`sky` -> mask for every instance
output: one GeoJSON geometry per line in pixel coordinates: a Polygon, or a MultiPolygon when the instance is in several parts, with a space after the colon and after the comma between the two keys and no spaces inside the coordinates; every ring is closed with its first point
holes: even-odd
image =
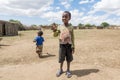
{"type": "Polygon", "coordinates": [[[78,25],[79,23],[86,24],[92,24],[99,25],[103,22],[106,22],[112,25],[120,25],[120,0],[0,0],[0,20],[4,20],[9,21],[10,19],[19,20],[22,24],[27,25],[34,25],[32,24],[41,25],[48,25],[53,23],[54,22],[60,24],[62,24],[61,17],[63,12],[66,11],[70,11],[72,16],[70,22],[71,23],[74,25],[78,25]]]}

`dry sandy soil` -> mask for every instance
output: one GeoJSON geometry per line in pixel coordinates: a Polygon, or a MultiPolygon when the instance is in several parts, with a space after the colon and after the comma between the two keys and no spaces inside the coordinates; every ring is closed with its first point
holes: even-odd
{"type": "MultiPolygon", "coordinates": [[[[60,77],[56,77],[56,72],[59,68],[58,57],[58,38],[54,38],[52,35],[52,31],[48,30],[44,30],[44,37],[45,39],[43,53],[43,58],[39,58],[37,54],[35,52],[35,43],[32,42],[35,36],[37,31],[23,31],[19,32],[19,36],[10,37],[6,36],[7,37],[2,37],[3,39],[0,43],[0,80],[120,80],[120,34],[120,30],[107,30],[109,29],[99,30],[94,29],[90,30],[75,30],[75,53],[73,54],[74,58],[73,62],[71,64],[71,71],[73,75],[71,78],[67,78],[65,74],[66,73],[63,73],[60,77]]],[[[66,70],[66,61],[64,64],[64,71],[66,70]]]]}

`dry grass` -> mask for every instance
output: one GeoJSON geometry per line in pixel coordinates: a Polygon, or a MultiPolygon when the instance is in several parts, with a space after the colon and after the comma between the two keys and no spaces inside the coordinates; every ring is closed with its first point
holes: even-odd
{"type": "Polygon", "coordinates": [[[75,61],[77,62],[89,64],[94,64],[104,66],[113,67],[120,68],[120,60],[119,62],[120,57],[119,52],[120,54],[120,38],[119,33],[120,35],[120,30],[110,30],[107,29],[103,30],[84,30],[77,32],[79,31],[76,31],[77,35],[76,33],[76,55],[77,55],[76,57],[80,59],[75,61]]]}
{"type": "MultiPolygon", "coordinates": [[[[93,30],[75,30],[75,51],[73,64],[74,63],[91,64],[96,65],[105,66],[109,67],[120,68],[120,60],[119,62],[120,56],[120,30],[111,30],[107,29],[101,30],[91,29],[93,30]]],[[[44,36],[45,40],[44,45],[44,53],[49,53],[57,56],[52,57],[48,57],[44,59],[39,59],[37,55],[36,53],[35,55],[35,44],[32,42],[35,36],[37,31],[23,31],[19,32],[19,36],[9,37],[2,37],[3,39],[0,44],[5,45],[7,46],[5,46],[1,46],[0,51],[0,65],[13,64],[20,64],[24,63],[24,64],[28,63],[39,62],[46,60],[55,59],[57,60],[58,54],[58,38],[54,38],[52,35],[52,31],[48,30],[44,30],[44,36]],[[8,46],[6,45],[10,45],[8,46]]]]}

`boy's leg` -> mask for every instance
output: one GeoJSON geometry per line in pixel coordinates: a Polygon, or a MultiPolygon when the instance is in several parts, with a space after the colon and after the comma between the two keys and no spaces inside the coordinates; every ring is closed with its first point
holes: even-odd
{"type": "Polygon", "coordinates": [[[70,71],[70,62],[67,61],[67,71],[70,71]]]}
{"type": "Polygon", "coordinates": [[[59,53],[59,58],[60,68],[62,71],[63,64],[65,59],[65,55],[66,51],[64,45],[60,44],[59,53]]]}
{"type": "Polygon", "coordinates": [[[66,74],[68,78],[72,77],[72,75],[70,71],[70,62],[67,61],[67,69],[66,74]]]}
{"type": "Polygon", "coordinates": [[[63,71],[63,68],[62,70],[63,66],[63,62],[61,62],[60,65],[60,70],[63,71]]]}
{"type": "Polygon", "coordinates": [[[38,55],[41,59],[42,56],[42,52],[39,52],[38,55]]]}
{"type": "Polygon", "coordinates": [[[36,50],[36,52],[41,59],[42,54],[43,53],[39,50],[36,50]]]}
{"type": "Polygon", "coordinates": [[[59,77],[63,72],[63,65],[65,58],[65,50],[63,45],[61,44],[60,43],[59,54],[59,58],[60,68],[57,73],[56,76],[59,77]]]}
{"type": "Polygon", "coordinates": [[[36,52],[37,52],[39,57],[41,58],[42,56],[42,50],[43,46],[41,45],[42,46],[37,46],[36,48],[36,52]]]}
{"type": "Polygon", "coordinates": [[[63,72],[63,68],[62,70],[63,66],[63,62],[61,62],[60,65],[60,71],[59,69],[56,75],[58,78],[63,72]]]}
{"type": "Polygon", "coordinates": [[[67,65],[67,69],[66,74],[68,78],[72,77],[72,75],[70,71],[70,64],[73,59],[72,50],[71,45],[67,45],[67,51],[66,55],[67,65]]]}

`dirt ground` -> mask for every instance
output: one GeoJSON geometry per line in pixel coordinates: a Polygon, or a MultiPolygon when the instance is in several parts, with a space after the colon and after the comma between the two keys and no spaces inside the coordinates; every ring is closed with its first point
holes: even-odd
{"type": "MultiPolygon", "coordinates": [[[[56,77],[56,72],[59,68],[58,57],[58,46],[59,46],[58,42],[58,38],[54,38],[52,35],[52,31],[48,30],[42,30],[44,31],[44,35],[43,35],[45,39],[43,53],[43,58],[39,58],[37,54],[35,52],[35,43],[33,43],[33,40],[36,35],[36,31],[20,31],[18,36],[8,37],[9,36],[1,37],[3,41],[0,41],[0,80],[120,80],[120,34],[120,30],[105,29],[103,30],[89,29],[91,30],[75,30],[75,53],[73,54],[74,58],[73,62],[71,64],[71,71],[73,75],[71,78],[67,78],[64,72],[60,77],[56,77]]],[[[66,61],[64,64],[64,71],[66,71],[66,61]]]]}

